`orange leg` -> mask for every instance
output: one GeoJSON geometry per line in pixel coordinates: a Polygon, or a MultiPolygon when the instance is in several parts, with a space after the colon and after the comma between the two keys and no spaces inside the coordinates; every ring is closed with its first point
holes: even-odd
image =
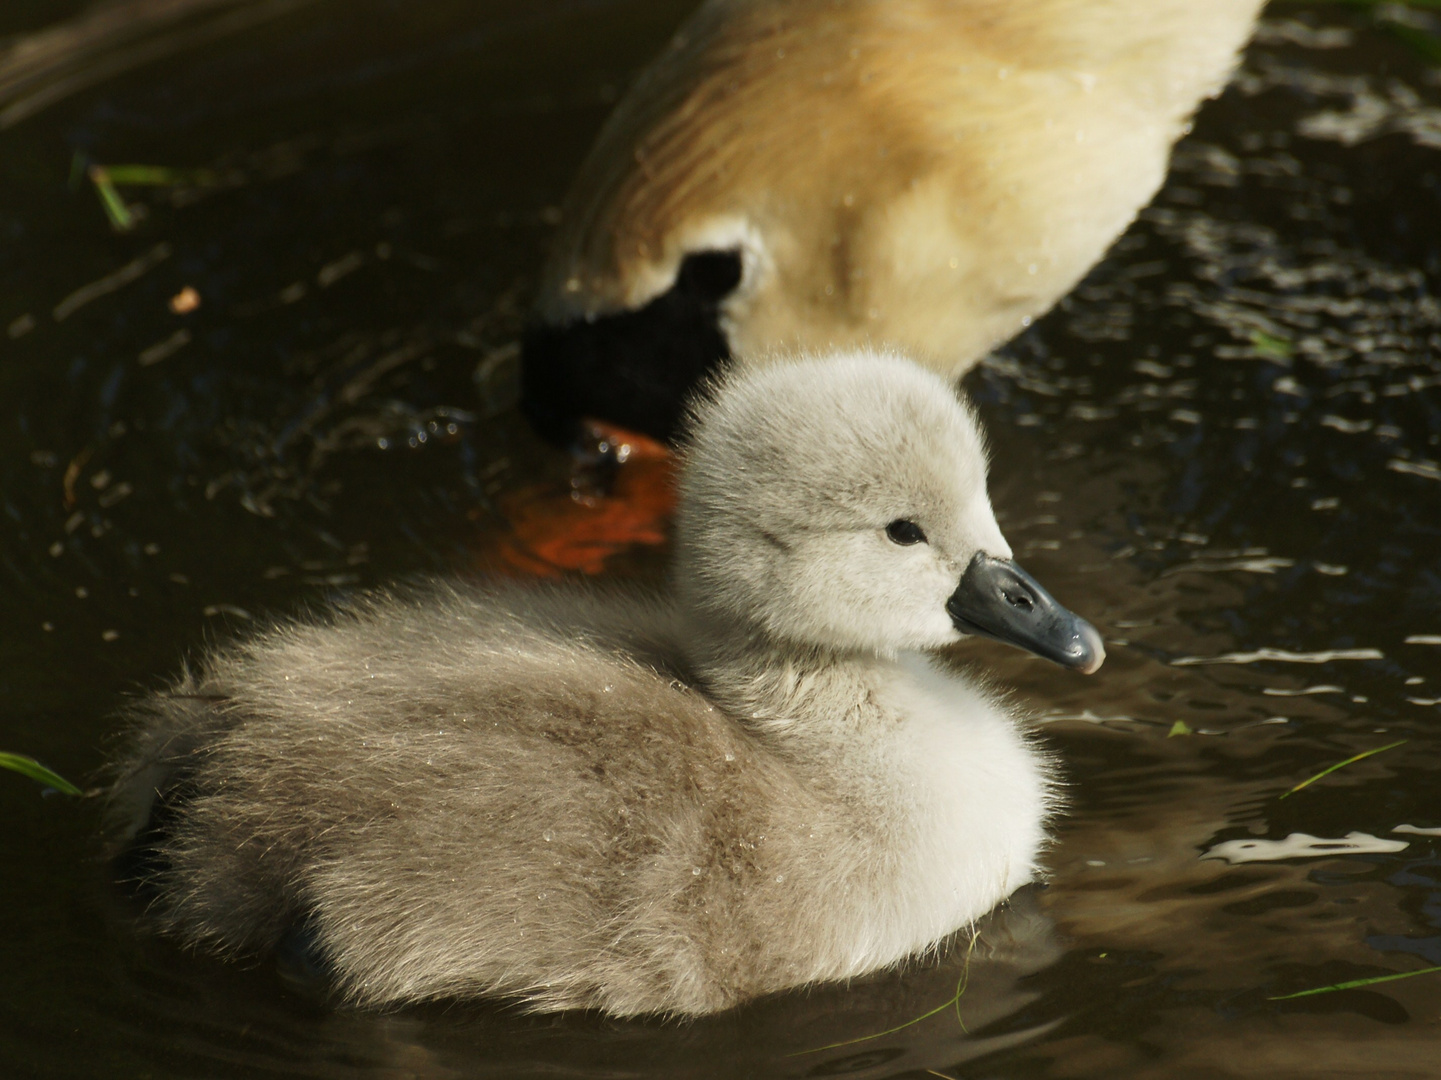
{"type": "Polygon", "coordinates": [[[608,558],[633,547],[664,544],[675,499],[673,484],[674,457],[665,446],[645,436],[596,421],[586,421],[585,453],[579,458],[568,490],[533,485],[504,498],[500,507],[512,530],[499,539],[495,553],[503,569],[535,576],[557,576],[565,572],[601,573],[608,558]]]}

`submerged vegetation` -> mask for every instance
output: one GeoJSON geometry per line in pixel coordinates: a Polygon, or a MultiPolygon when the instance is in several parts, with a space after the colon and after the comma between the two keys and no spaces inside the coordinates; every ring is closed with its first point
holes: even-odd
{"type": "Polygon", "coordinates": [[[72,159],[71,188],[77,187],[82,177],[90,179],[112,228],[122,233],[131,231],[142,215],[120,193],[120,187],[203,187],[215,184],[218,178],[210,170],[178,169],[162,166],[135,164],[106,166],[89,162],[77,152],[72,159]]]}

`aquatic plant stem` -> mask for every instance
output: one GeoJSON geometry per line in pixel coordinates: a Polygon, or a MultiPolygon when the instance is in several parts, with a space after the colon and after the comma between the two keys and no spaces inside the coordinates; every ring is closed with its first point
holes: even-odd
{"type": "Polygon", "coordinates": [[[1278,799],[1284,799],[1345,766],[1405,744],[1409,740],[1403,739],[1383,746],[1362,752],[1329,767],[1316,774],[1282,794],[1278,799]]]}
{"type": "Polygon", "coordinates": [[[970,962],[979,934],[974,934],[966,951],[964,966],[955,991],[951,998],[923,1014],[892,1028],[879,1032],[787,1054],[786,1057],[797,1057],[845,1047],[869,1041],[899,1032],[915,1025],[954,1006],[957,1021],[963,1032],[968,1033],[959,1011],[960,998],[964,995],[968,982],[970,962]]]}
{"type": "Polygon", "coordinates": [[[133,228],[135,221],[134,215],[112,182],[106,170],[98,166],[92,166],[89,171],[89,175],[112,227],[119,232],[126,232],[133,228]]]}
{"type": "Polygon", "coordinates": [[[1267,1001],[1281,1001],[1389,982],[1430,973],[1441,972],[1441,965],[1411,971],[1347,981],[1323,987],[1315,988],[1284,995],[1266,997],[1267,1001]]]}
{"type": "Polygon", "coordinates": [[[95,189],[112,227],[119,232],[129,232],[137,224],[135,215],[118,190],[118,185],[174,187],[189,184],[207,186],[216,183],[216,175],[207,170],[180,170],[161,166],[139,165],[119,165],[105,166],[91,163],[86,172],[95,189]]]}

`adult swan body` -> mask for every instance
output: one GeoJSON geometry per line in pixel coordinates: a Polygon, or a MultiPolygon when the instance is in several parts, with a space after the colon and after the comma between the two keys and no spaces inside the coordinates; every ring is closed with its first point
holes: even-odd
{"type": "Polygon", "coordinates": [[[1262,0],[709,0],[688,22],[617,107],[583,166],[565,205],[524,348],[523,389],[526,410],[543,433],[564,439],[578,416],[595,416],[666,439],[677,433],[685,394],[723,360],[759,363],[777,352],[872,345],[899,348],[939,372],[956,377],[1068,292],[1151,198],[1165,177],[1169,152],[1200,102],[1222,89],[1256,20],[1262,0]]]}

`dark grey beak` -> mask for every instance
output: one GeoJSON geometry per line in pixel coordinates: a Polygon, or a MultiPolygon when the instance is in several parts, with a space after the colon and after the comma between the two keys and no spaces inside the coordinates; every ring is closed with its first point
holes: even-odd
{"type": "Polygon", "coordinates": [[[945,607],[956,628],[964,634],[984,636],[1019,647],[1061,665],[1089,675],[1101,667],[1105,654],[1101,637],[1093,626],[1057,603],[1039,583],[1014,562],[979,553],[974,556],[945,607]]]}

